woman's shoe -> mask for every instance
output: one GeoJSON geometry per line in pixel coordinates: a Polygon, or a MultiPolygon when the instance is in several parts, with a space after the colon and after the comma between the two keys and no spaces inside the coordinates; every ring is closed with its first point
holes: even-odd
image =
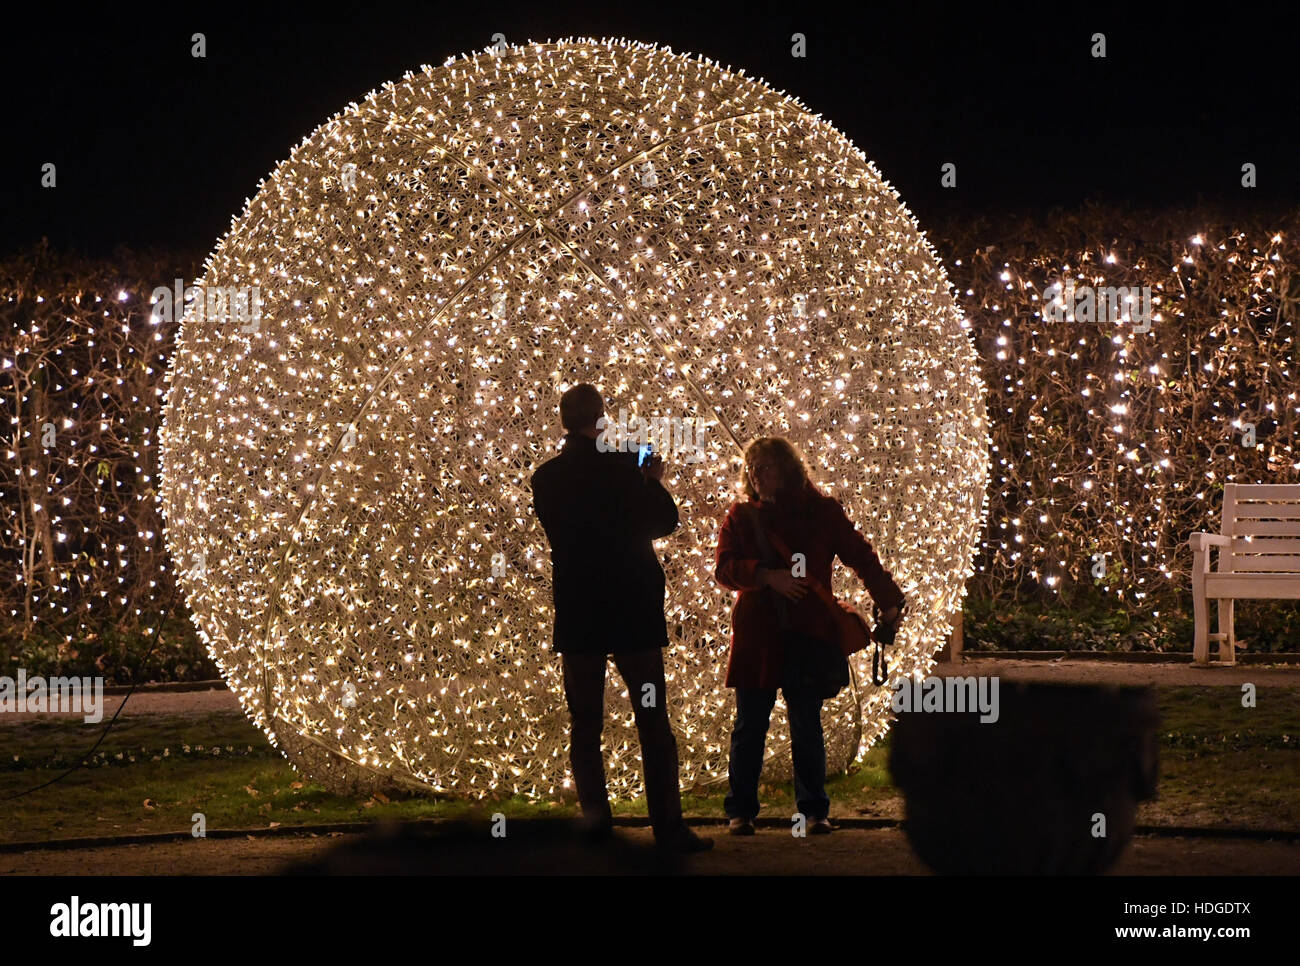
{"type": "Polygon", "coordinates": [[[754,835],[756,831],[754,820],[749,818],[739,817],[732,817],[729,823],[729,833],[735,835],[754,835]]]}
{"type": "Polygon", "coordinates": [[[838,826],[832,825],[828,817],[824,817],[810,821],[806,832],[813,835],[824,834],[829,834],[838,828],[838,826]]]}

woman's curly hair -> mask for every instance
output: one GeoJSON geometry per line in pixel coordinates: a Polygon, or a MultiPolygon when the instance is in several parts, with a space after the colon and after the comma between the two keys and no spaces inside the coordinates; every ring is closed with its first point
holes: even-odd
{"type": "Polygon", "coordinates": [[[744,491],[750,500],[759,500],[759,495],[752,482],[752,470],[765,457],[770,458],[780,469],[785,489],[792,493],[799,493],[806,489],[815,487],[798,450],[784,437],[761,437],[750,443],[744,454],[744,464],[741,471],[741,481],[744,491]]]}

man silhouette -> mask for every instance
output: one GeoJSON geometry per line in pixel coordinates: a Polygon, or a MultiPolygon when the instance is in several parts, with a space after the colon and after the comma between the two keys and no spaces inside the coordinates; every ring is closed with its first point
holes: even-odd
{"type": "Polygon", "coordinates": [[[656,843],[665,849],[694,852],[712,847],[712,840],[698,836],[684,824],[681,812],[677,746],[667,712],[662,649],[669,644],[664,613],[665,579],[652,543],[676,529],[679,519],[675,502],[662,484],[663,462],[657,455],[639,469],[637,453],[601,452],[597,445],[604,408],[599,390],[585,382],[566,391],[560,399],[561,421],[566,433],[562,452],[538,468],[531,481],[535,510],[551,546],[554,617],[553,647],[561,656],[566,699],[571,717],[570,760],[587,834],[594,840],[608,839],[613,830],[601,744],[604,719],[603,701],[607,660],[611,657],[624,680],[633,705],[642,754],[647,803],[656,843]]]}

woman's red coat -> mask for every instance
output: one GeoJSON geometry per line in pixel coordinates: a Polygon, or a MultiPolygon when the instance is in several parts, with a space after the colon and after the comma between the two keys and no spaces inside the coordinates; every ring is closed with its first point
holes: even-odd
{"type": "MultiPolygon", "coordinates": [[[[776,591],[759,587],[754,578],[761,554],[749,515],[756,509],[768,534],[776,534],[791,553],[805,554],[808,577],[830,588],[833,561],[836,556],[862,579],[873,600],[884,610],[903,604],[903,593],[881,563],[871,545],[848,518],[839,502],[809,486],[790,500],[738,502],[731,507],[719,533],[714,577],[722,586],[738,592],[732,613],[732,636],[725,687],[775,689],[780,685],[783,660],[783,643],[774,599],[776,591]]],[[[824,640],[837,641],[837,629],[824,603],[810,590],[799,602],[787,601],[792,629],[824,640]]]]}

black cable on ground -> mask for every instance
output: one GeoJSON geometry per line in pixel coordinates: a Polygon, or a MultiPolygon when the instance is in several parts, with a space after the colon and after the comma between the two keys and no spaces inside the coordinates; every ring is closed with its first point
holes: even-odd
{"type": "MultiPolygon", "coordinates": [[[[84,766],[87,760],[102,743],[139,683],[137,680],[123,697],[116,711],[101,733],[94,745],[82,756],[81,760],[62,773],[45,782],[13,795],[7,796],[0,801],[12,801],[33,793],[56,783],[84,766]]],[[[147,666],[147,661],[158,645],[176,602],[179,589],[174,587],[172,596],[159,624],[154,642],[141,662],[142,666],[147,666]]]]}

